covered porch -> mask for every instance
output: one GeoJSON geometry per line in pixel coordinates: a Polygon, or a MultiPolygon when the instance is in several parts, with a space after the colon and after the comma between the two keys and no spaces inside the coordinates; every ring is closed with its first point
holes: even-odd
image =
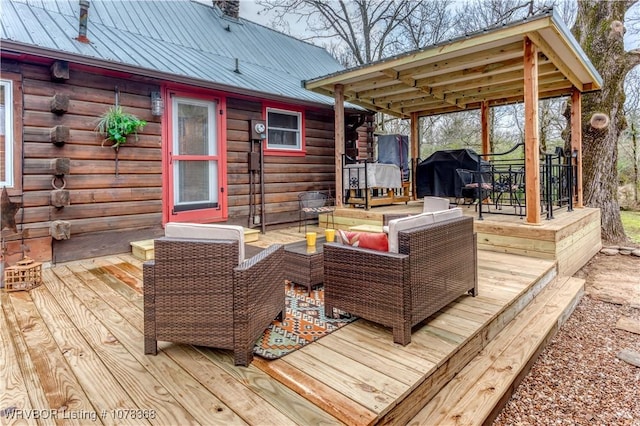
{"type": "MultiPolygon", "coordinates": [[[[342,169],[345,150],[345,126],[344,103],[349,102],[377,112],[411,120],[410,155],[414,160],[419,158],[419,117],[468,110],[479,110],[481,121],[482,158],[490,161],[497,153],[490,152],[489,111],[491,107],[524,102],[524,178],[522,183],[526,223],[539,225],[543,220],[541,213],[541,157],[538,112],[538,100],[563,96],[570,96],[570,157],[575,163],[575,174],[570,180],[575,183],[571,196],[575,208],[583,208],[582,160],[581,155],[582,123],[581,100],[582,93],[601,89],[602,79],[564,23],[551,9],[543,13],[512,24],[490,29],[365,65],[304,82],[306,88],[335,98],[335,160],[336,194],[342,194],[345,188],[342,169]]],[[[416,197],[415,179],[414,175],[412,197],[416,197]]],[[[337,196],[338,204],[342,203],[342,197],[337,196]]]]}

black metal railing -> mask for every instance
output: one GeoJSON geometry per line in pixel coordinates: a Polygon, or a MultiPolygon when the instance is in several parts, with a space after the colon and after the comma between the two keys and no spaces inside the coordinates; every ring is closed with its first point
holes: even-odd
{"type": "MultiPolygon", "coordinates": [[[[519,143],[507,151],[501,153],[479,154],[480,160],[474,176],[475,199],[478,203],[478,219],[483,220],[483,213],[509,214],[513,215],[524,216],[526,211],[525,169],[524,153],[516,158],[509,156],[519,148],[524,147],[524,143],[519,143]]],[[[576,194],[576,179],[577,157],[576,153],[567,154],[559,147],[554,153],[542,153],[540,168],[541,213],[546,214],[546,219],[553,219],[554,209],[566,206],[569,212],[573,210],[573,200],[576,194]]]]}

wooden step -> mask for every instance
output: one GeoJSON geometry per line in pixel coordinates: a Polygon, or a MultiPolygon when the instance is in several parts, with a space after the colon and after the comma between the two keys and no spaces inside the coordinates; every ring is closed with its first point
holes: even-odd
{"type": "MultiPolygon", "coordinates": [[[[141,260],[149,260],[154,259],[154,239],[147,239],[149,240],[135,241],[130,243],[132,248],[132,252],[133,256],[141,260]]],[[[245,243],[250,242],[254,242],[259,240],[260,233],[261,232],[257,229],[242,228],[244,229],[244,237],[245,243]]]]}
{"type": "Polygon", "coordinates": [[[154,239],[147,239],[149,240],[136,241],[130,243],[132,250],[133,256],[141,260],[149,260],[154,259],[154,239]]]}
{"type": "Polygon", "coordinates": [[[504,406],[517,386],[526,375],[540,352],[574,310],[584,293],[584,280],[571,277],[561,277],[554,280],[521,312],[469,363],[425,405],[408,424],[430,424],[482,425],[492,421],[504,406]]]}
{"type": "Polygon", "coordinates": [[[260,235],[260,231],[261,230],[257,229],[244,228],[244,239],[245,243],[254,242],[259,240],[260,235]]]}

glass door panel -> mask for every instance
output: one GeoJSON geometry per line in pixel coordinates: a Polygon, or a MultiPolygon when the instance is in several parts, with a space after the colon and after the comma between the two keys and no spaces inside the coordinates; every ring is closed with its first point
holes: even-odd
{"type": "Polygon", "coordinates": [[[215,117],[216,102],[174,97],[172,107],[173,138],[171,160],[173,171],[173,213],[179,212],[206,209],[219,208],[220,181],[217,133],[215,117]]]}

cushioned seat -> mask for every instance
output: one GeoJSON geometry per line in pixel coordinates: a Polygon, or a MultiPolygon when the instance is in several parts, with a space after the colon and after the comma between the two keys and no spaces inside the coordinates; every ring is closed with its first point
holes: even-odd
{"type": "Polygon", "coordinates": [[[460,208],[422,214],[396,219],[389,221],[389,251],[385,252],[334,243],[325,243],[324,248],[324,270],[325,314],[332,317],[334,308],[392,328],[394,342],[406,345],[411,341],[411,327],[421,322],[457,298],[469,292],[473,295],[477,295],[477,266],[476,241],[472,217],[464,217],[460,208]]]}
{"type": "Polygon", "coordinates": [[[157,341],[165,341],[233,350],[235,365],[248,365],[252,359],[255,342],[276,317],[282,318],[285,306],[284,263],[284,246],[273,245],[244,261],[244,237],[243,228],[239,226],[174,223],[167,223],[164,237],[154,241],[155,259],[144,263],[144,354],[157,354],[157,341]]]}

